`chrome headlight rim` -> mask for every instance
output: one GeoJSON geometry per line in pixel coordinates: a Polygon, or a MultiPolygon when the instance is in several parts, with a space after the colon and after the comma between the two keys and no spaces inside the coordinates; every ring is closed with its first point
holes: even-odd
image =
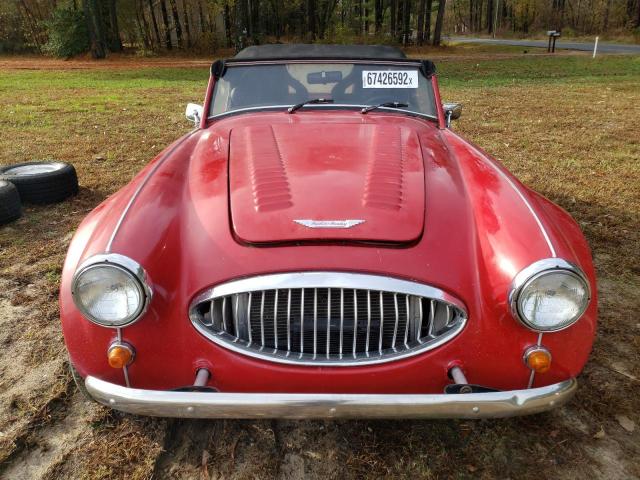
{"type": "Polygon", "coordinates": [[[585,274],[577,265],[560,258],[548,258],[537,261],[520,271],[515,277],[512,283],[508,296],[511,312],[515,319],[528,329],[540,333],[550,333],[562,331],[574,325],[584,314],[588,308],[591,300],[591,286],[589,281],[585,274]],[[526,286],[535,280],[549,273],[562,273],[572,276],[580,281],[584,284],[587,294],[587,300],[584,308],[580,314],[572,321],[552,328],[542,328],[529,322],[519,311],[519,296],[526,286]]]}
{"type": "Polygon", "coordinates": [[[140,264],[134,260],[121,254],[110,253],[95,255],[82,262],[74,274],[71,288],[72,298],[76,307],[87,320],[99,326],[106,328],[120,329],[133,324],[143,317],[148,309],[153,293],[146,272],[140,264]],[[77,284],[82,274],[87,272],[92,269],[106,266],[117,269],[131,276],[135,281],[142,297],[142,301],[140,307],[136,310],[135,314],[122,323],[110,325],[102,322],[91,314],[77,298],[77,284]]]}

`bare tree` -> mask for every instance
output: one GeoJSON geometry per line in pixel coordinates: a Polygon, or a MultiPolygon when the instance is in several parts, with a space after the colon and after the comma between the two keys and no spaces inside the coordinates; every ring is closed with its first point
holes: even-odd
{"type": "Polygon", "coordinates": [[[90,50],[93,57],[97,59],[101,59],[106,57],[106,48],[104,40],[104,31],[102,21],[102,17],[96,0],[84,0],[83,6],[90,42],[90,50]]]}
{"type": "Polygon", "coordinates": [[[177,44],[178,48],[182,48],[183,44],[182,32],[182,28],[179,17],[177,7],[176,0],[169,0],[171,7],[173,22],[174,29],[175,31],[177,44]]]}
{"type": "Polygon", "coordinates": [[[307,17],[308,31],[312,41],[316,39],[316,0],[307,0],[307,17]]]}
{"type": "Polygon", "coordinates": [[[160,0],[162,18],[164,26],[165,46],[166,50],[171,50],[172,48],[171,31],[169,23],[168,14],[166,6],[166,0],[160,0]]]}
{"type": "Polygon", "coordinates": [[[159,46],[161,42],[160,40],[160,36],[154,8],[152,0],[148,0],[149,9],[153,27],[153,30],[155,37],[156,44],[159,46]]]}
{"type": "Polygon", "coordinates": [[[376,35],[381,33],[382,28],[384,13],[384,0],[375,0],[375,10],[374,14],[375,18],[374,25],[376,35]]]}
{"type": "Polygon", "coordinates": [[[434,33],[433,40],[433,45],[438,47],[441,43],[441,38],[443,23],[446,4],[446,0],[439,0],[438,10],[437,15],[434,33]]]}
{"type": "Polygon", "coordinates": [[[108,42],[109,49],[113,52],[118,52],[123,50],[123,46],[120,37],[120,32],[118,24],[118,19],[116,7],[116,0],[109,0],[107,3],[107,7],[109,15],[108,42]]]}
{"type": "Polygon", "coordinates": [[[183,22],[184,24],[187,41],[187,47],[191,47],[191,37],[189,17],[189,13],[187,5],[187,0],[182,0],[183,14],[183,22]]]}

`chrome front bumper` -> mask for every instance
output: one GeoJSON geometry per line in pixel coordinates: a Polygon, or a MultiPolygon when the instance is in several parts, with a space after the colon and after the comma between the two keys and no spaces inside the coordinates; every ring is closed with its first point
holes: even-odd
{"type": "Polygon", "coordinates": [[[166,417],[201,418],[405,418],[495,418],[538,413],[557,407],[567,402],[577,390],[577,380],[571,379],[549,386],[531,389],[484,393],[457,394],[341,394],[223,393],[180,392],[134,389],[106,382],[90,376],[85,379],[86,389],[96,401],[112,408],[135,414],[166,417]]]}

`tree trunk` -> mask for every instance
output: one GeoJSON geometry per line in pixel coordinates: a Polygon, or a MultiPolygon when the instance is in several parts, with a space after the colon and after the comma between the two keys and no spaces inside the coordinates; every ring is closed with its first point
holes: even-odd
{"type": "Polygon", "coordinates": [[[152,21],[153,31],[155,37],[155,41],[156,45],[160,46],[161,41],[160,40],[160,36],[157,22],[155,12],[153,5],[153,0],[148,0],[148,3],[150,12],[150,16],[152,21]]]}
{"type": "Polygon", "coordinates": [[[113,52],[119,52],[123,50],[122,42],[120,38],[119,29],[116,6],[116,0],[109,0],[107,6],[109,14],[109,18],[108,41],[109,49],[113,52]]]}
{"type": "Polygon", "coordinates": [[[445,10],[446,0],[439,0],[437,16],[434,33],[433,42],[433,46],[439,46],[441,43],[441,38],[443,22],[445,10]]]}
{"type": "Polygon", "coordinates": [[[471,31],[475,30],[475,24],[476,26],[475,17],[475,13],[476,11],[475,4],[474,0],[469,0],[469,27],[471,31]]]}
{"type": "Polygon", "coordinates": [[[190,25],[189,18],[189,14],[187,4],[187,0],[182,0],[183,14],[185,30],[187,41],[187,47],[191,47],[192,42],[191,41],[190,25]]]}
{"type": "Polygon", "coordinates": [[[308,32],[312,41],[316,39],[316,0],[307,0],[307,12],[308,32]]]}
{"type": "Polygon", "coordinates": [[[36,46],[39,53],[42,53],[41,47],[41,43],[39,38],[39,34],[36,27],[37,23],[27,5],[24,0],[21,0],[20,5],[24,11],[24,15],[27,19],[31,33],[31,37],[36,46]]]}
{"type": "Polygon", "coordinates": [[[426,0],[420,0],[418,8],[417,17],[417,34],[416,41],[418,45],[422,45],[424,41],[424,25],[426,4],[426,0]]]}
{"type": "Polygon", "coordinates": [[[393,39],[395,40],[397,32],[397,20],[398,0],[390,0],[390,33],[393,39]]]}
{"type": "Polygon", "coordinates": [[[383,0],[375,0],[375,6],[374,4],[375,12],[374,14],[375,18],[375,31],[376,35],[380,35],[383,21],[384,9],[384,5],[383,0]]]}
{"type": "Polygon", "coordinates": [[[431,18],[433,5],[432,0],[427,0],[426,3],[425,28],[424,26],[424,42],[428,44],[430,40],[431,34],[431,18]]]}
{"type": "Polygon", "coordinates": [[[487,25],[487,31],[489,34],[493,33],[494,29],[494,1],[496,0],[487,0],[487,17],[486,21],[487,25]]]}
{"type": "Polygon", "coordinates": [[[83,7],[90,40],[90,50],[93,58],[98,59],[106,58],[106,52],[103,41],[101,41],[101,33],[102,27],[99,23],[99,18],[97,17],[98,9],[96,0],[84,0],[84,4],[83,7]]]}
{"type": "Polygon", "coordinates": [[[605,7],[605,9],[603,21],[603,32],[605,32],[608,30],[609,22],[609,18],[611,6],[611,0],[607,0],[605,7]]]}
{"type": "Polygon", "coordinates": [[[248,35],[249,38],[253,39],[255,34],[253,21],[252,8],[252,0],[245,0],[246,2],[246,17],[247,21],[246,23],[247,27],[248,35]]]}
{"type": "Polygon", "coordinates": [[[279,41],[281,34],[280,11],[279,0],[271,0],[271,5],[273,12],[273,28],[275,35],[277,41],[279,41]]]}
{"type": "Polygon", "coordinates": [[[168,14],[166,6],[166,0],[160,0],[161,11],[164,28],[165,46],[167,50],[172,50],[171,29],[169,23],[168,14]]]}
{"type": "Polygon", "coordinates": [[[182,48],[183,44],[182,32],[182,28],[179,17],[177,7],[176,0],[170,0],[171,10],[172,11],[173,23],[176,35],[176,39],[178,48],[182,48]]]}
{"type": "Polygon", "coordinates": [[[198,15],[199,31],[201,35],[205,32],[204,15],[202,3],[202,0],[198,0],[198,15]]]}
{"type": "Polygon", "coordinates": [[[318,34],[319,38],[324,39],[335,10],[337,4],[337,0],[327,0],[324,5],[324,9],[320,13],[318,25],[318,34]]]}
{"type": "Polygon", "coordinates": [[[410,22],[410,17],[411,13],[410,10],[411,4],[411,0],[404,0],[403,13],[403,45],[405,46],[409,44],[411,39],[410,22]]]}
{"type": "Polygon", "coordinates": [[[229,3],[225,1],[224,10],[224,20],[226,37],[227,43],[227,47],[231,47],[233,43],[232,40],[232,30],[231,13],[229,3]]]}
{"type": "Polygon", "coordinates": [[[144,48],[148,50],[153,48],[152,38],[150,34],[149,25],[146,19],[144,8],[140,0],[136,0],[135,5],[136,19],[144,48]]]}
{"type": "Polygon", "coordinates": [[[366,3],[362,2],[364,3],[364,33],[366,36],[369,32],[369,10],[366,3]]]}
{"type": "Polygon", "coordinates": [[[98,40],[101,45],[102,49],[106,52],[108,46],[106,34],[106,24],[102,8],[102,3],[97,0],[92,0],[92,10],[95,22],[96,30],[96,35],[98,40]]]}

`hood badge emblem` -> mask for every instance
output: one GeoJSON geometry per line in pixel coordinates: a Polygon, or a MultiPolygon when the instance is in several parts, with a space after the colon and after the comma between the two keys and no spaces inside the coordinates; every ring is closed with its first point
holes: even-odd
{"type": "Polygon", "coordinates": [[[324,220],[302,219],[295,219],[294,222],[309,228],[339,229],[344,229],[351,228],[355,226],[359,225],[365,222],[365,220],[359,219],[337,220],[324,220]]]}

